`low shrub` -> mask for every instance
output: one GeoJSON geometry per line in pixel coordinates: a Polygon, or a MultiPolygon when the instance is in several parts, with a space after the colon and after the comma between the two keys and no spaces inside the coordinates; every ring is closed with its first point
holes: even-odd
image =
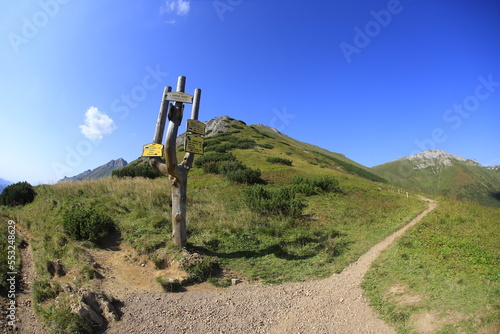
{"type": "Polygon", "coordinates": [[[212,162],[231,161],[235,161],[236,157],[231,153],[226,153],[212,152],[199,157],[195,160],[194,165],[197,167],[203,167],[204,164],[208,162],[212,162]]]}
{"type": "Polygon", "coordinates": [[[257,144],[258,147],[260,147],[268,149],[273,149],[274,147],[273,145],[268,143],[263,143],[265,144],[257,144]]]}
{"type": "Polygon", "coordinates": [[[265,160],[268,162],[273,163],[277,163],[286,165],[291,166],[293,162],[294,161],[285,158],[277,157],[269,157],[265,160]]]}
{"type": "Polygon", "coordinates": [[[251,187],[244,190],[244,199],[249,208],[256,212],[264,215],[269,214],[273,214],[286,216],[297,217],[301,215],[303,210],[306,206],[300,199],[296,198],[295,193],[290,187],[285,187],[270,189],[266,189],[259,185],[251,187]]]}
{"type": "Polygon", "coordinates": [[[210,161],[203,164],[202,168],[205,173],[208,173],[219,174],[219,168],[220,162],[210,161]]]}
{"type": "Polygon", "coordinates": [[[260,169],[254,169],[247,167],[246,168],[232,171],[230,171],[226,174],[228,179],[233,182],[240,183],[250,184],[254,184],[262,182],[261,177],[260,179],[261,173],[260,169]]]}
{"type": "Polygon", "coordinates": [[[109,216],[104,213],[100,212],[93,208],[86,208],[76,205],[67,210],[63,214],[63,227],[65,232],[72,238],[78,240],[88,240],[95,243],[99,243],[105,238],[106,238],[114,226],[114,222],[109,216]]]}
{"type": "Polygon", "coordinates": [[[145,162],[140,164],[132,165],[128,165],[122,168],[113,171],[111,176],[121,177],[119,178],[126,177],[142,177],[152,179],[162,176],[162,174],[145,162]]]}
{"type": "Polygon", "coordinates": [[[219,163],[217,171],[218,174],[222,174],[225,175],[229,173],[229,172],[233,172],[238,170],[242,170],[246,168],[247,168],[243,163],[237,160],[235,161],[226,161],[219,163]]]}
{"type": "Polygon", "coordinates": [[[33,202],[36,195],[36,193],[32,185],[27,182],[19,182],[14,184],[7,186],[3,191],[0,196],[0,204],[8,206],[12,206],[24,205],[33,202]]]}
{"type": "Polygon", "coordinates": [[[321,176],[310,178],[306,178],[299,176],[294,176],[292,179],[292,188],[297,192],[299,192],[309,196],[318,194],[322,192],[340,192],[340,188],[338,180],[330,176],[321,176]]]}

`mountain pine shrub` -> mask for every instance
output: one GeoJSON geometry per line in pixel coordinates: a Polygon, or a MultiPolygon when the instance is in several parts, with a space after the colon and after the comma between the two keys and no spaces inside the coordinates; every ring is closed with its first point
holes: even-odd
{"type": "Polygon", "coordinates": [[[301,215],[303,210],[306,206],[300,199],[296,198],[295,192],[289,187],[283,187],[271,189],[266,189],[262,186],[256,184],[255,186],[249,187],[244,190],[244,199],[249,208],[255,212],[264,215],[272,214],[293,217],[297,217],[301,215]]]}
{"type": "Polygon", "coordinates": [[[245,169],[234,170],[236,171],[230,171],[226,174],[228,179],[233,182],[240,183],[248,184],[252,184],[261,183],[262,181],[260,177],[261,173],[260,169],[254,169],[247,167],[243,168],[245,169]]]}
{"type": "Polygon", "coordinates": [[[162,174],[148,164],[144,163],[143,164],[129,165],[119,169],[113,171],[111,176],[121,177],[119,178],[128,177],[142,177],[152,179],[162,176],[162,174]]]}
{"type": "Polygon", "coordinates": [[[13,206],[24,205],[32,202],[36,195],[35,191],[32,185],[27,182],[19,182],[12,185],[7,186],[3,191],[0,196],[0,205],[13,206]]]}
{"type": "Polygon", "coordinates": [[[265,160],[268,162],[273,163],[277,163],[286,165],[291,166],[293,162],[294,161],[285,158],[277,157],[269,157],[265,160]]]}
{"type": "Polygon", "coordinates": [[[292,189],[297,192],[302,193],[307,196],[316,195],[322,192],[341,192],[338,180],[330,176],[319,176],[311,178],[306,178],[299,176],[294,176],[292,179],[292,189]]]}
{"type": "Polygon", "coordinates": [[[79,205],[75,205],[63,213],[63,227],[65,232],[72,238],[78,240],[88,240],[95,243],[99,243],[105,239],[114,227],[114,223],[111,217],[93,208],[85,208],[79,205]]]}

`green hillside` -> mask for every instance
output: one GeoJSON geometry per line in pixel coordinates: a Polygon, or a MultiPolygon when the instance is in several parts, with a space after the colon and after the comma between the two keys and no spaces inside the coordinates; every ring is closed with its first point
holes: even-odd
{"type": "MultiPolygon", "coordinates": [[[[382,180],[365,168],[338,154],[296,141],[265,126],[248,126],[240,121],[225,119],[231,131],[207,138],[205,157],[223,151],[235,157],[237,165],[260,171],[259,182],[254,186],[238,179],[230,181],[230,175],[209,172],[203,167],[194,167],[190,173],[188,192],[188,228],[190,249],[205,255],[222,267],[237,271],[239,276],[247,280],[261,280],[269,282],[318,278],[339,271],[384,237],[400,227],[418,213],[424,204],[413,196],[409,199],[399,195],[391,186],[370,179],[382,180]],[[267,192],[292,200],[301,211],[291,216],[284,203],[285,211],[265,213],[254,208],[245,199],[254,187],[260,186],[267,192]],[[335,184],[334,190],[321,189],[322,177],[335,184]],[[279,163],[290,160],[290,164],[279,163]]],[[[91,263],[84,257],[86,244],[73,240],[63,228],[63,214],[76,207],[93,208],[111,217],[115,223],[122,239],[143,254],[160,263],[177,256],[170,243],[170,193],[168,180],[164,177],[154,179],[113,177],[99,180],[38,186],[36,200],[23,208],[12,209],[7,213],[29,229],[35,237],[33,243],[37,253],[35,258],[41,275],[49,275],[46,271],[47,263],[56,259],[71,271],[87,271],[91,263]]],[[[125,167],[145,165],[143,159],[139,159],[125,167]]],[[[179,146],[179,158],[185,153],[179,146]]]]}
{"type": "MultiPolygon", "coordinates": [[[[136,255],[127,254],[127,261],[150,261],[156,265],[154,275],[167,292],[197,283],[207,281],[217,286],[227,286],[232,278],[250,282],[275,283],[323,278],[340,271],[380,241],[407,223],[424,209],[425,203],[411,193],[408,198],[399,194],[396,188],[366,168],[339,154],[297,141],[268,127],[260,125],[247,126],[244,122],[225,117],[217,121],[225,123],[225,129],[206,138],[205,155],[196,157],[188,179],[187,217],[188,245],[184,251],[171,243],[171,202],[170,181],[165,177],[149,176],[147,161],[141,157],[122,169],[128,173],[106,178],[37,186],[35,200],[31,204],[14,208],[2,207],[2,225],[12,218],[29,238],[38,279],[34,284],[35,309],[51,328],[61,333],[70,333],[67,314],[76,295],[62,288],[70,282],[72,292],[82,288],[102,289],[102,282],[108,279],[106,271],[97,264],[94,256],[97,251],[114,251],[126,247],[132,248],[136,255]],[[181,279],[169,277],[171,268],[184,272],[181,279]],[[129,176],[147,173],[149,178],[129,176]]],[[[180,144],[178,148],[179,162],[185,152],[180,144]]],[[[78,326],[79,320],[72,319],[73,326],[78,326]]]]}
{"type": "Polygon", "coordinates": [[[445,196],[467,202],[476,202],[485,206],[500,207],[500,178],[496,170],[491,170],[478,164],[471,160],[457,159],[458,157],[442,152],[439,158],[429,158],[424,156],[426,152],[433,152],[431,151],[421,152],[421,157],[413,156],[397,160],[371,168],[372,171],[398,185],[405,188],[420,191],[432,195],[436,195],[445,196]],[[439,159],[446,159],[441,162],[439,159]]]}

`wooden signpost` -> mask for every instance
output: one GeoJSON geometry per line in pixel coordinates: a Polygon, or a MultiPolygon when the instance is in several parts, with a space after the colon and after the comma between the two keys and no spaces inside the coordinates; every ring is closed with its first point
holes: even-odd
{"type": "MultiPolygon", "coordinates": [[[[143,156],[150,156],[149,161],[150,165],[164,175],[168,177],[172,186],[172,235],[175,245],[184,247],[187,244],[186,221],[187,179],[188,173],[192,166],[194,158],[194,154],[203,154],[203,139],[200,135],[204,134],[204,124],[198,121],[198,117],[201,94],[201,89],[195,89],[194,96],[184,93],[186,77],[180,76],[178,79],[176,92],[171,92],[171,87],[165,87],[154,134],[153,143],[143,146],[143,156]],[[188,121],[188,132],[192,133],[186,135],[185,151],[187,152],[184,157],[182,162],[178,165],[176,151],[176,140],[178,132],[178,128],[182,121],[184,107],[184,103],[192,103],[191,120],[188,121]],[[157,154],[156,150],[154,155],[150,150],[153,145],[161,145],[167,118],[169,121],[164,149],[165,163],[157,154]],[[150,147],[146,155],[146,146],[150,147]]],[[[157,149],[159,146],[153,146],[157,149]]]]}

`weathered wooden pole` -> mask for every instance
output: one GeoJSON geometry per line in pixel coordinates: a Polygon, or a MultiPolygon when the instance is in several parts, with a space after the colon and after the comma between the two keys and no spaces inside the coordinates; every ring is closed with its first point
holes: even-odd
{"type": "MultiPolygon", "coordinates": [[[[167,100],[167,95],[172,88],[166,87],[164,92],[159,114],[155,132],[154,143],[160,143],[163,136],[163,131],[167,116],[169,121],[164,149],[165,163],[162,162],[160,158],[156,157],[150,158],[150,165],[169,178],[172,188],[172,236],[175,245],[184,247],[187,243],[186,221],[187,181],[188,172],[192,166],[194,158],[194,154],[189,152],[185,154],[184,158],[181,164],[177,164],[176,142],[179,126],[182,120],[184,107],[183,103],[177,101],[173,104],[169,104],[167,100]]],[[[197,120],[198,116],[201,93],[201,89],[196,89],[193,101],[192,112],[191,118],[197,120]]],[[[184,93],[186,77],[179,76],[177,86],[177,92],[184,93]]]]}

